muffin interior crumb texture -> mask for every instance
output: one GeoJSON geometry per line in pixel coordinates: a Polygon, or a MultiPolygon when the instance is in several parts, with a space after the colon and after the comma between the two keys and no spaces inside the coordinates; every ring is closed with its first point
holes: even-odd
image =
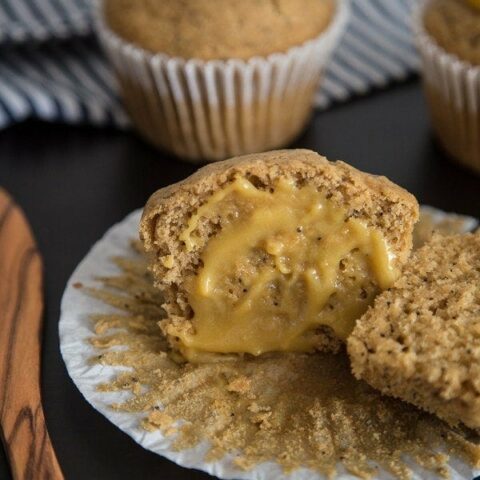
{"type": "Polygon", "coordinates": [[[393,287],[376,298],[374,306],[358,322],[348,342],[354,373],[385,393],[394,395],[436,414],[453,425],[461,422],[473,429],[480,429],[480,233],[444,237],[438,235],[416,252],[393,287]]]}
{"type": "Polygon", "coordinates": [[[448,52],[456,55],[461,59],[475,65],[480,65],[480,8],[473,6],[474,2],[467,0],[433,0],[427,8],[424,19],[425,27],[427,31],[440,46],[448,52]]]}
{"type": "Polygon", "coordinates": [[[109,27],[121,37],[149,51],[187,59],[201,59],[205,60],[234,58],[243,59],[283,52],[318,36],[329,24],[335,9],[335,0],[161,0],[106,0],[105,5],[105,16],[109,27]]]}
{"type": "Polygon", "coordinates": [[[384,396],[352,376],[345,352],[307,355],[298,353],[272,354],[207,364],[178,363],[157,323],[165,315],[161,309],[162,297],[151,281],[139,243],[133,243],[135,252],[114,260],[120,269],[118,276],[101,279],[104,286],[98,289],[81,287],[88,293],[117,308],[117,313],[92,316],[94,334],[90,341],[99,351],[91,361],[106,366],[129,367],[118,372],[111,382],[98,385],[102,392],[125,391],[131,394],[125,402],[111,405],[116,411],[142,413],[141,428],[148,431],[159,430],[172,439],[172,449],[182,450],[196,445],[205,439],[212,445],[204,461],[218,460],[229,452],[237,452],[232,461],[239,468],[248,470],[265,461],[276,461],[287,473],[303,466],[334,477],[338,465],[361,478],[375,477],[380,470],[385,470],[397,478],[410,479],[412,465],[447,479],[449,475],[448,462],[451,456],[458,457],[473,465],[480,463],[480,448],[467,440],[435,417],[401,401],[384,396]]]}

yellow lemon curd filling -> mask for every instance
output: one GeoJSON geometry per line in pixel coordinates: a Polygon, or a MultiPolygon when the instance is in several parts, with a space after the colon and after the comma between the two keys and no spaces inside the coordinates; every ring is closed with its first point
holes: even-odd
{"type": "Polygon", "coordinates": [[[204,352],[260,354],[275,351],[312,352],[318,343],[318,327],[329,326],[340,339],[346,339],[353,328],[355,320],[364,313],[378,291],[390,287],[399,274],[392,264],[394,258],[382,233],[358,219],[347,217],[347,210],[335,204],[309,185],[298,187],[293,179],[280,179],[272,189],[259,189],[246,178],[239,177],[211,196],[189,220],[188,227],[179,235],[188,252],[199,247],[198,228],[201,220],[221,218],[222,227],[206,243],[201,254],[201,265],[196,275],[189,276],[185,286],[193,313],[191,330],[168,331],[178,337],[180,350],[188,360],[204,352]]]}

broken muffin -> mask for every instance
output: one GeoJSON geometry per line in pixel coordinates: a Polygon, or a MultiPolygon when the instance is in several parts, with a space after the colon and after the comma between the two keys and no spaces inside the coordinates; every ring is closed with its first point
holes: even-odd
{"type": "Polygon", "coordinates": [[[416,252],[393,287],[376,298],[374,306],[358,321],[348,341],[348,351],[355,376],[365,380],[383,393],[400,398],[436,415],[454,426],[460,422],[473,429],[480,429],[480,234],[465,234],[447,237],[438,235],[416,252]]]}
{"type": "Polygon", "coordinates": [[[352,331],[356,319],[362,315],[379,292],[392,286],[411,250],[413,227],[418,217],[418,206],[414,197],[385,178],[365,174],[341,162],[331,162],[309,150],[284,150],[239,157],[205,167],[184,181],[157,191],[146,204],[140,227],[140,235],[150,259],[150,266],[156,285],[164,293],[167,318],[160,325],[174,348],[190,361],[202,361],[214,354],[246,353],[256,355],[274,351],[293,351],[336,350],[352,331]]]}

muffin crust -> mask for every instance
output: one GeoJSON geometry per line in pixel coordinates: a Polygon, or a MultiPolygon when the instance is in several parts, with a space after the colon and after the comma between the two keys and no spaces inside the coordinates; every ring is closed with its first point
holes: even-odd
{"type": "Polygon", "coordinates": [[[136,0],[105,0],[105,17],[110,28],[121,37],[153,53],[163,53],[173,57],[193,58],[205,60],[234,58],[243,59],[283,52],[316,37],[328,26],[335,9],[335,0],[136,0]]]}

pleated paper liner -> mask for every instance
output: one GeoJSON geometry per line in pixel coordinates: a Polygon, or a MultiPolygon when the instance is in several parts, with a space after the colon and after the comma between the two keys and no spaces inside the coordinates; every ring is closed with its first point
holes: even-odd
{"type": "MultiPolygon", "coordinates": [[[[111,229],[94,246],[78,266],[68,282],[63,298],[59,325],[60,347],[69,375],[89,403],[144,448],[163,456],[183,467],[199,469],[223,479],[276,480],[319,480],[327,478],[319,472],[315,462],[321,461],[320,441],[331,437],[331,443],[342,449],[356,440],[347,435],[356,432],[349,427],[351,421],[360,429],[355,435],[362,445],[377,445],[372,453],[385,451],[401,442],[403,447],[420,442],[415,453],[427,454],[433,446],[420,438],[425,429],[432,428],[448,434],[448,429],[433,418],[396,400],[385,398],[351,377],[346,356],[301,356],[290,369],[285,369],[286,358],[261,359],[248,363],[179,368],[172,363],[164,352],[155,314],[160,308],[159,294],[144,275],[145,264],[137,266],[138,256],[131,247],[131,239],[136,239],[141,212],[137,210],[111,229]],[[238,393],[243,383],[231,378],[223,385],[223,372],[233,370],[241,377],[249,368],[261,389],[254,401],[259,406],[248,414],[259,422],[284,418],[285,429],[274,438],[281,443],[283,438],[293,440],[294,454],[301,455],[300,442],[308,442],[312,449],[298,469],[288,472],[283,471],[281,463],[286,457],[270,455],[271,445],[259,440],[256,447],[258,456],[269,459],[248,464],[248,469],[239,468],[238,459],[254,447],[255,437],[245,445],[247,452],[227,450],[221,458],[208,456],[219,437],[212,434],[221,412],[210,395],[210,386],[219,395],[230,399],[232,409],[239,428],[245,427],[241,418],[246,399],[238,393]],[[188,419],[171,412],[176,407],[190,409],[190,420],[200,436],[197,443],[187,448],[175,448],[177,425],[189,425],[188,419]],[[144,383],[140,372],[124,361],[129,340],[135,359],[147,360],[141,371],[153,379],[164,378],[163,385],[144,383]],[[378,421],[378,417],[391,418],[364,443],[365,428],[378,421]],[[145,408],[142,402],[156,392],[167,399],[166,404],[145,408]],[[176,423],[166,429],[145,428],[168,421],[170,415],[176,423]],[[133,299],[140,299],[143,310],[141,315],[131,309],[133,299]],[[104,299],[113,293],[119,302],[115,309],[104,299]],[[300,411],[292,410],[304,396],[310,406],[303,405],[300,411]],[[133,330],[133,340],[124,329],[125,321],[133,330]],[[359,427],[357,417],[362,410],[365,426],[359,427]],[[117,381],[118,389],[99,388],[117,381]],[[114,408],[130,401],[132,409],[114,408]],[[110,294],[104,287],[106,279],[110,279],[110,294]],[[97,296],[88,293],[89,286],[97,289],[97,296]],[[271,404],[271,415],[262,409],[267,404],[271,404]],[[139,279],[140,289],[136,289],[132,279],[139,279]],[[309,418],[309,408],[320,416],[309,418]],[[269,400],[274,389],[280,397],[269,400]],[[99,328],[98,316],[106,319],[99,328]],[[122,270],[130,273],[121,280],[122,270]],[[398,436],[399,427],[407,436],[398,436]],[[326,423],[327,431],[322,430],[323,419],[326,423]],[[315,392],[308,393],[307,383],[315,392]],[[96,325],[91,316],[97,316],[96,325]]],[[[445,213],[436,209],[422,208],[422,228],[417,230],[416,244],[420,245],[429,237],[432,227],[446,233],[470,231],[478,226],[475,219],[445,213]]],[[[443,471],[450,470],[452,480],[471,480],[479,472],[453,454],[444,461],[443,471]]],[[[413,480],[438,478],[438,471],[422,469],[416,462],[406,457],[389,459],[411,469],[413,480]]],[[[377,465],[373,478],[391,479],[392,475],[377,465]]],[[[339,465],[337,480],[350,480],[356,478],[339,465]]],[[[367,457],[367,461],[374,465],[374,459],[367,457]]],[[[263,430],[258,426],[260,438],[263,430]]]]}

